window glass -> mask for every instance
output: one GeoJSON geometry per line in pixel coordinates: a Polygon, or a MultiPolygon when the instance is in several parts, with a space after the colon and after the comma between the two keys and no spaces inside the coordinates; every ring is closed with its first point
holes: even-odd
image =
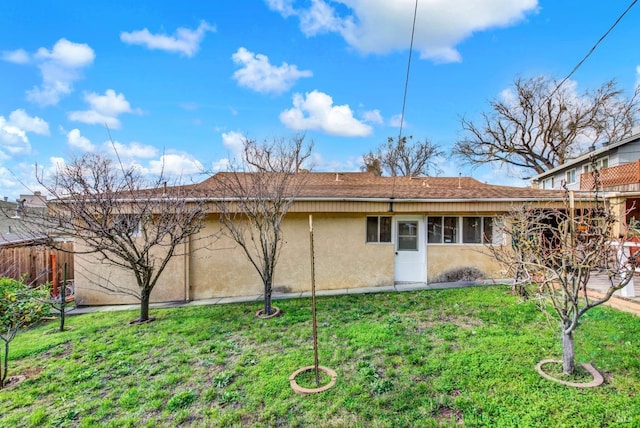
{"type": "Polygon", "coordinates": [[[391,242],[391,216],[368,216],[366,220],[366,242],[370,243],[385,242],[391,242]]]}
{"type": "Polygon", "coordinates": [[[443,243],[458,243],[458,217],[443,217],[443,243]]]}
{"type": "Polygon", "coordinates": [[[379,217],[380,221],[380,227],[379,242],[391,242],[391,232],[392,222],[390,216],[382,216],[384,217],[379,217]]]}
{"type": "Polygon", "coordinates": [[[399,221],[398,224],[398,250],[409,250],[414,251],[418,250],[418,221],[399,221]]]}
{"type": "Polygon", "coordinates": [[[428,243],[442,243],[442,234],[443,222],[442,224],[443,217],[428,217],[428,223],[427,221],[428,231],[428,243]]]}
{"type": "Polygon", "coordinates": [[[130,236],[135,237],[140,236],[141,232],[140,225],[140,220],[139,216],[132,215],[128,214],[120,214],[115,217],[113,226],[119,235],[124,236],[130,236]]]}
{"type": "Polygon", "coordinates": [[[378,217],[367,217],[367,235],[366,241],[369,242],[378,242],[378,217]]]}
{"type": "Polygon", "coordinates": [[[483,243],[492,244],[499,244],[501,240],[500,230],[494,217],[481,217],[461,217],[462,221],[460,225],[460,217],[427,217],[427,242],[432,244],[437,243],[460,243],[459,230],[461,230],[462,236],[462,243],[469,244],[479,244],[483,243]]]}
{"type": "Polygon", "coordinates": [[[463,217],[463,243],[482,243],[482,237],[481,218],[479,217],[463,217]]]}
{"type": "Polygon", "coordinates": [[[574,169],[572,169],[566,172],[566,181],[568,184],[575,183],[576,181],[576,170],[574,169]]]}
{"type": "Polygon", "coordinates": [[[483,217],[483,243],[489,244],[490,243],[495,243],[494,231],[493,222],[493,218],[489,217],[483,217]]]}

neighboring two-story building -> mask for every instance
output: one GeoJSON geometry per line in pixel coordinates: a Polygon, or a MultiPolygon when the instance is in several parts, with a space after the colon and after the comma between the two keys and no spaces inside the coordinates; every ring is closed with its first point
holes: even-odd
{"type": "Polygon", "coordinates": [[[611,204],[615,211],[619,213],[621,224],[634,227],[636,222],[640,222],[640,133],[616,142],[595,147],[588,153],[550,170],[532,177],[533,187],[546,190],[559,189],[577,190],[593,192],[597,189],[611,204]]]}

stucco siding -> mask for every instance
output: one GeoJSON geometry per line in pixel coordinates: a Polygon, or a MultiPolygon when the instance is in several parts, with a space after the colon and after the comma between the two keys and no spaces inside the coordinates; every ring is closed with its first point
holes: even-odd
{"type": "MultiPolygon", "coordinates": [[[[261,278],[240,247],[225,234],[216,214],[211,214],[205,221],[204,228],[178,251],[160,278],[151,296],[153,302],[204,299],[241,296],[262,296],[263,288],[261,278]],[[185,248],[191,249],[185,256],[185,248]]],[[[366,213],[314,213],[313,217],[316,287],[321,290],[392,285],[394,280],[395,243],[366,243],[366,213]]],[[[283,243],[275,272],[273,292],[309,292],[311,285],[311,267],[309,217],[308,213],[288,213],[283,224],[283,243]]],[[[78,304],[137,303],[136,299],[130,296],[106,293],[98,285],[100,281],[129,287],[137,292],[134,278],[127,272],[98,262],[87,256],[76,256],[78,263],[76,278],[78,304]]],[[[426,254],[428,282],[438,274],[452,269],[472,266],[481,270],[489,277],[501,277],[498,266],[482,245],[468,245],[428,244],[426,254]]],[[[377,215],[390,215],[384,210],[377,215]]]]}
{"type": "MultiPolygon", "coordinates": [[[[365,244],[365,216],[352,214],[333,215],[327,214],[313,214],[316,285],[317,289],[331,289],[393,284],[393,244],[365,244]]],[[[190,297],[196,299],[263,294],[263,286],[259,274],[247,259],[240,247],[222,232],[213,248],[202,248],[204,243],[194,240],[194,248],[201,248],[192,253],[190,263],[190,297]]],[[[283,224],[283,244],[276,268],[273,287],[275,292],[299,292],[311,290],[311,265],[309,219],[307,214],[289,214],[283,224]]],[[[223,230],[217,220],[211,218],[207,220],[207,233],[223,230]]]]}
{"type": "Polygon", "coordinates": [[[474,267],[482,271],[487,278],[503,278],[504,276],[501,272],[501,266],[491,256],[488,249],[481,245],[427,245],[428,277],[428,282],[433,282],[436,275],[445,272],[459,268],[470,267],[474,267]]]}
{"type": "MultiPolygon", "coordinates": [[[[134,296],[140,293],[134,276],[130,271],[101,260],[96,254],[81,254],[83,248],[81,243],[76,243],[76,251],[80,252],[75,257],[74,261],[75,267],[75,302],[79,305],[95,305],[121,303],[139,303],[138,299],[134,296]]],[[[151,302],[183,301],[188,299],[186,292],[186,276],[185,253],[189,251],[186,243],[178,247],[176,254],[169,262],[158,281],[151,294],[151,302]]]]}

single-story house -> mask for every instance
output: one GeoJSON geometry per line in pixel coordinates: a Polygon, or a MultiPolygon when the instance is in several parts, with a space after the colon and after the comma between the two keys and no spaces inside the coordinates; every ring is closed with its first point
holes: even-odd
{"type": "MultiPolygon", "coordinates": [[[[455,269],[474,268],[482,272],[486,279],[504,278],[504,273],[487,251],[486,245],[510,245],[499,230],[498,218],[525,204],[531,207],[560,207],[563,203],[563,191],[490,185],[467,177],[381,177],[365,172],[343,173],[313,172],[308,174],[305,182],[283,222],[283,244],[275,272],[274,292],[301,292],[310,290],[309,214],[313,216],[316,286],[318,290],[387,286],[396,283],[430,283],[441,274],[455,269]]],[[[179,254],[175,255],[152,292],[151,302],[184,301],[227,297],[260,295],[263,289],[260,277],[235,242],[219,233],[222,229],[215,203],[210,205],[203,229],[184,244],[179,254]],[[211,236],[217,239],[199,239],[211,236]]],[[[130,296],[109,294],[96,287],[94,278],[135,285],[129,273],[98,263],[84,255],[77,255],[75,262],[76,302],[80,305],[92,305],[136,302],[130,296]]],[[[212,201],[224,197],[216,183],[225,173],[219,173],[200,183],[192,186],[202,198],[212,201]]]]}

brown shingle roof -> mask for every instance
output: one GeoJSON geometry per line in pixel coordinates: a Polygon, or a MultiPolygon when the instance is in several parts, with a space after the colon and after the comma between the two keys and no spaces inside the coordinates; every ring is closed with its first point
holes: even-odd
{"type": "MultiPolygon", "coordinates": [[[[471,200],[475,199],[490,200],[496,199],[509,200],[557,200],[563,197],[562,191],[556,190],[547,190],[519,187],[490,185],[468,177],[381,177],[365,172],[313,172],[308,174],[305,183],[297,197],[299,199],[386,199],[393,198],[397,200],[405,199],[414,200],[471,200]]],[[[218,173],[194,187],[202,197],[221,197],[218,181],[227,177],[229,173],[218,173]]]]}

